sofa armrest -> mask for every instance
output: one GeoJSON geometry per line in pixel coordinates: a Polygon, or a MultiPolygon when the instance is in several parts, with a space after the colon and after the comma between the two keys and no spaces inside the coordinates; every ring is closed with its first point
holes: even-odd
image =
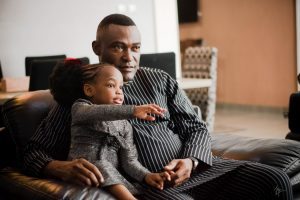
{"type": "Polygon", "coordinates": [[[7,196],[11,199],[28,199],[32,200],[37,199],[41,200],[66,199],[91,199],[89,200],[97,199],[110,200],[115,199],[109,194],[103,190],[96,187],[85,187],[72,184],[61,181],[48,179],[41,179],[24,175],[20,171],[13,168],[8,167],[0,170],[0,181],[1,195],[7,196]]]}
{"type": "Polygon", "coordinates": [[[294,141],[290,140],[280,139],[260,139],[228,134],[214,134],[212,137],[212,148],[213,154],[222,157],[239,160],[246,160],[253,161],[268,165],[273,166],[284,171],[291,177],[292,177],[298,174],[300,170],[300,147],[299,142],[294,141]]]}

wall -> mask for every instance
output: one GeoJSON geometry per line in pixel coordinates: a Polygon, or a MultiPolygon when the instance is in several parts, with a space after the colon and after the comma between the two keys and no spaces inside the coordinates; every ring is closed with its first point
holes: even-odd
{"type": "MultiPolygon", "coordinates": [[[[300,74],[300,0],[296,0],[296,15],[297,31],[297,74],[300,74]]],[[[297,87],[298,85],[298,91],[300,91],[300,85],[298,82],[297,87]]]]}
{"type": "Polygon", "coordinates": [[[196,23],[184,24],[180,25],[180,39],[197,38],[203,38],[207,45],[217,47],[219,51],[218,66],[218,86],[217,94],[218,102],[224,103],[278,107],[287,107],[290,94],[296,90],[296,44],[295,15],[295,0],[219,0],[201,0],[200,5],[202,16],[200,21],[196,23]]]}
{"type": "Polygon", "coordinates": [[[107,15],[113,13],[123,13],[131,17],[135,21],[141,32],[142,38],[142,53],[148,53],[166,51],[175,51],[179,55],[179,35],[177,19],[174,14],[177,18],[176,1],[170,0],[166,1],[146,0],[141,1],[137,0],[114,0],[110,1],[100,0],[91,0],[87,1],[79,0],[54,0],[50,1],[42,0],[28,0],[24,1],[14,0],[0,0],[0,58],[3,70],[4,76],[9,77],[20,77],[25,75],[25,68],[24,64],[26,56],[38,56],[58,54],[65,54],[70,57],[81,57],[85,56],[89,57],[92,63],[97,62],[97,58],[94,54],[91,47],[91,42],[95,39],[96,29],[100,20],[107,15]],[[163,31],[161,27],[167,27],[171,30],[175,30],[175,33],[171,35],[162,35],[155,33],[163,31]],[[168,20],[161,20],[161,17],[165,17],[160,13],[166,10],[156,9],[162,6],[166,6],[173,9],[164,15],[168,20]],[[160,44],[158,46],[156,37],[159,37],[160,44]]]}
{"type": "Polygon", "coordinates": [[[156,30],[157,48],[157,52],[168,52],[170,51],[175,52],[176,56],[176,77],[179,78],[181,77],[181,63],[180,52],[179,35],[178,18],[177,5],[177,1],[173,0],[154,0],[154,6],[156,30]],[[166,9],[167,7],[167,11],[166,13],[166,9]]]}

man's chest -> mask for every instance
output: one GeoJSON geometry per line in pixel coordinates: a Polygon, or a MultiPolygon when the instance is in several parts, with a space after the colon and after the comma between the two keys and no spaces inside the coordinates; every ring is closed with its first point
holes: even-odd
{"type": "Polygon", "coordinates": [[[154,103],[159,105],[162,107],[166,107],[167,103],[167,97],[161,85],[156,84],[155,86],[154,83],[136,83],[124,88],[124,104],[129,105],[137,105],[150,104],[154,103]]]}

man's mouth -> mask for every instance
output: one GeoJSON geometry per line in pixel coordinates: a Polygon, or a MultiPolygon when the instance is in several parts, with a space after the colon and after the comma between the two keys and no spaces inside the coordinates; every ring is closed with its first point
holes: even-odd
{"type": "Polygon", "coordinates": [[[122,66],[118,69],[121,71],[126,72],[132,72],[134,70],[134,66],[122,66]]]}

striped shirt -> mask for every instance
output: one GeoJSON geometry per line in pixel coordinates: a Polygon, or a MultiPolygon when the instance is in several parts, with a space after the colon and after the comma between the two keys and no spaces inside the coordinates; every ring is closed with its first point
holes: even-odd
{"type": "Polygon", "coordinates": [[[129,120],[132,125],[135,132],[134,137],[139,154],[139,158],[142,164],[151,171],[159,171],[172,160],[176,158],[181,158],[194,157],[209,165],[212,165],[211,143],[211,139],[205,124],[199,118],[195,112],[190,102],[182,90],[178,87],[178,83],[174,80],[166,73],[157,69],[141,68],[136,74],[133,81],[123,87],[125,97],[124,104],[137,105],[155,103],[168,110],[163,117],[156,117],[156,120],[151,122],[139,119],[131,119],[129,120]]]}
{"type": "MultiPolygon", "coordinates": [[[[194,157],[208,165],[212,165],[211,138],[207,131],[205,123],[201,121],[195,112],[190,102],[184,93],[178,86],[177,82],[171,78],[168,74],[158,69],[140,68],[135,75],[134,80],[123,87],[125,97],[124,104],[133,105],[138,105],[154,103],[168,110],[163,117],[156,117],[156,120],[151,122],[138,119],[129,120],[134,130],[134,138],[137,148],[140,162],[151,171],[159,171],[173,159],[180,158],[194,157]]],[[[42,123],[26,147],[24,157],[24,167],[30,173],[37,176],[41,175],[41,171],[50,160],[64,160],[67,158],[70,141],[70,125],[71,119],[69,107],[64,107],[57,104],[52,109],[42,123]]]]}

